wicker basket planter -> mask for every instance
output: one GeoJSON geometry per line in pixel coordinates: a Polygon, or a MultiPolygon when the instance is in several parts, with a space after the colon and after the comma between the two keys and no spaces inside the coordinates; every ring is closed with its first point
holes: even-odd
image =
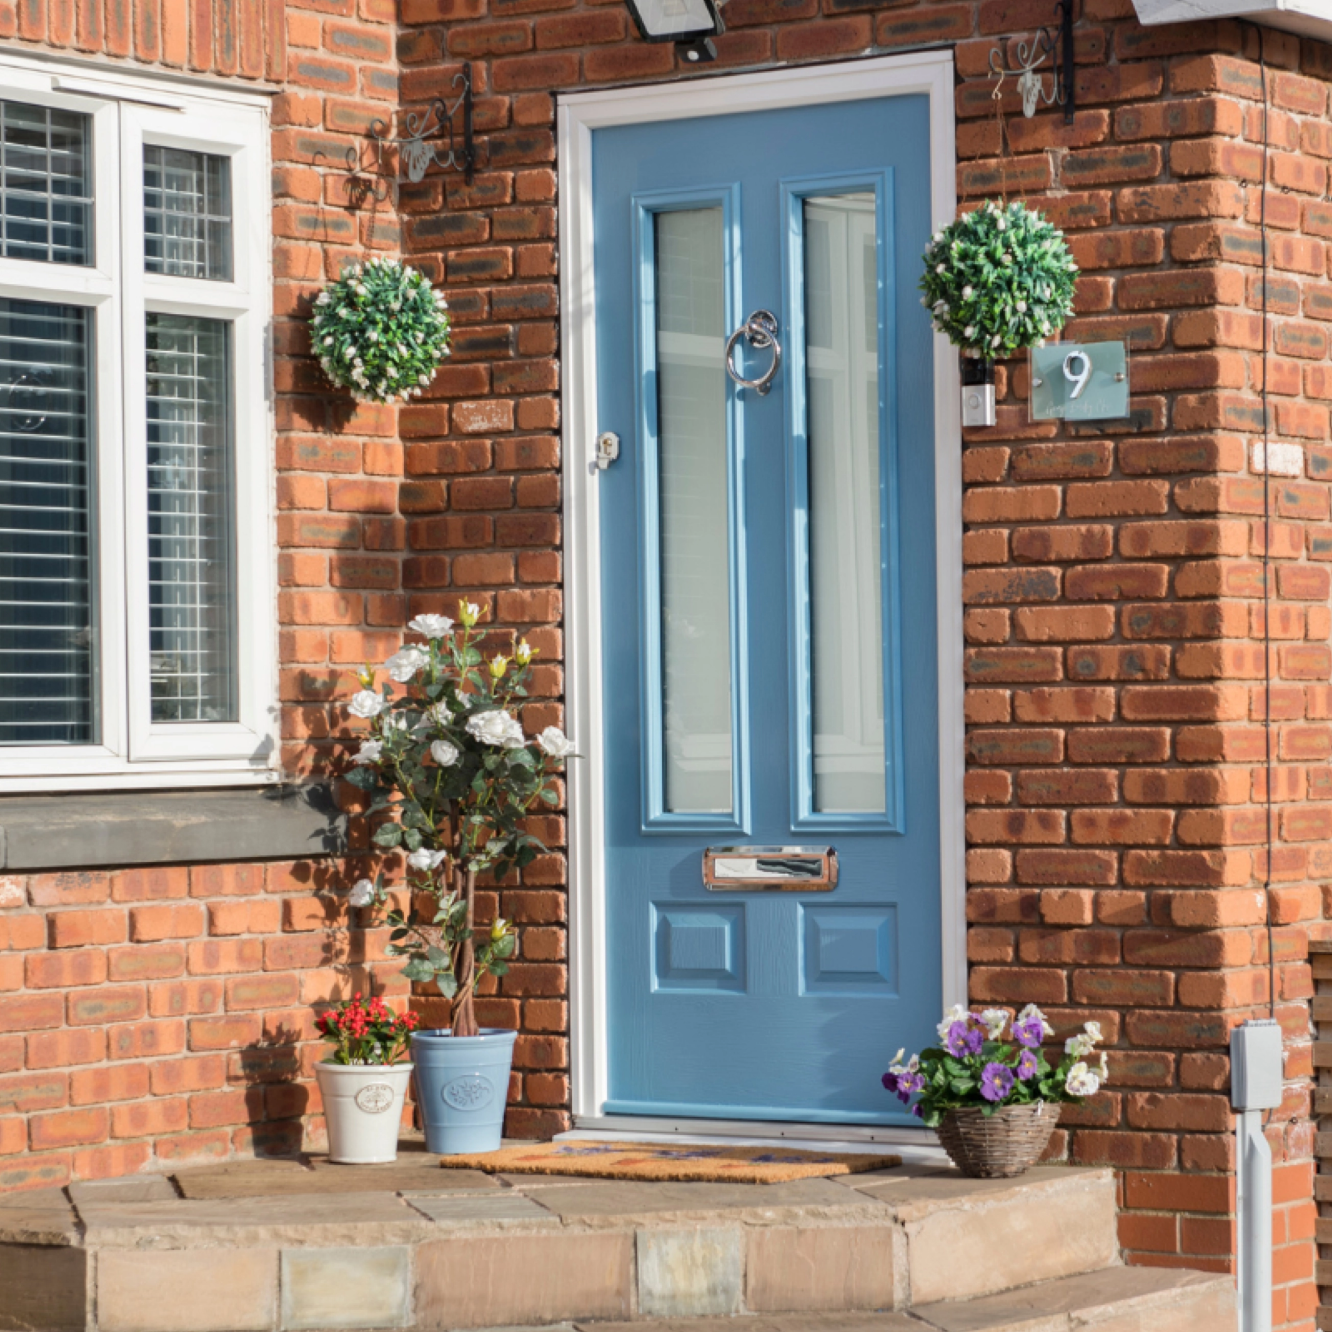
{"type": "Polygon", "coordinates": [[[937,1129],[939,1140],[950,1158],[964,1175],[977,1178],[1014,1177],[1027,1171],[1042,1155],[1057,1124],[1060,1106],[1045,1102],[1004,1106],[987,1117],[979,1107],[948,1111],[937,1129]]]}

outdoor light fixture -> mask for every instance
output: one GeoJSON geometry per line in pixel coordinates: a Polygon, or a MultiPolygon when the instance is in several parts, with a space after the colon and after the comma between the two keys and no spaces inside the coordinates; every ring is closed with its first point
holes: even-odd
{"type": "Polygon", "coordinates": [[[716,58],[716,50],[711,38],[725,30],[715,0],[626,0],[629,11],[642,39],[651,42],[675,42],[684,60],[695,63],[704,63],[716,58]]]}

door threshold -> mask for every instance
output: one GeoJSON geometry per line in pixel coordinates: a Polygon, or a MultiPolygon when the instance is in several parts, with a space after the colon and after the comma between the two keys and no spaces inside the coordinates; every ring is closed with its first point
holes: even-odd
{"type": "Polygon", "coordinates": [[[556,1140],[612,1140],[642,1142],[678,1142],[691,1145],[725,1142],[740,1146],[779,1146],[796,1149],[834,1151],[855,1154],[900,1156],[904,1164],[943,1167],[951,1164],[932,1129],[904,1127],[665,1118],[616,1115],[574,1115],[574,1129],[557,1135],[556,1140]]]}

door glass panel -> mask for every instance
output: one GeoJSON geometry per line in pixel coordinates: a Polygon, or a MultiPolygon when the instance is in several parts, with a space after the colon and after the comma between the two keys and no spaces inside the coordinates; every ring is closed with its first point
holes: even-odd
{"type": "Polygon", "coordinates": [[[723,366],[725,298],[722,208],[707,208],[655,213],[657,389],[659,476],[660,574],[664,809],[669,812],[729,812],[732,807],[732,727],[726,390],[723,366]]]}
{"type": "Polygon", "coordinates": [[[0,298],[0,744],[77,744],[95,741],[92,531],[89,387],[90,311],[79,307],[0,298]]]}
{"type": "Polygon", "coordinates": [[[813,804],[814,812],[884,812],[886,799],[882,597],[882,549],[880,485],[878,283],[874,193],[807,198],[804,202],[806,346],[812,704],[813,804]]]}
{"type": "Polygon", "coordinates": [[[154,722],[232,721],[236,718],[235,603],[232,515],[232,461],[229,326],[223,321],[151,313],[147,315],[147,380],[149,583],[152,718],[154,722]]]}

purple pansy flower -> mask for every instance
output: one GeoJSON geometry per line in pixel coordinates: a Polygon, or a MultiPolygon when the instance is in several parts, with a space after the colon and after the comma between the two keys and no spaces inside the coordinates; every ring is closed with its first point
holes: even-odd
{"type": "Polygon", "coordinates": [[[1040,1046],[1044,1038],[1043,1024],[1040,1018],[1034,1016],[1023,1022],[1016,1022],[1013,1027],[1013,1035],[1018,1044],[1030,1050],[1034,1050],[1040,1046]]]}
{"type": "Polygon", "coordinates": [[[983,1042],[982,1032],[971,1026],[966,1019],[951,1023],[945,1043],[950,1054],[956,1057],[962,1057],[968,1054],[980,1054],[983,1042]]]}
{"type": "Polygon", "coordinates": [[[882,1084],[885,1089],[892,1093],[896,1093],[899,1089],[899,1080],[898,1075],[890,1071],[882,1075],[882,1084]]]}
{"type": "Polygon", "coordinates": [[[1012,1069],[998,1062],[990,1062],[983,1070],[981,1084],[981,1094],[987,1101],[1000,1102],[1008,1095],[1014,1084],[1014,1077],[1012,1069]]]}
{"type": "Polygon", "coordinates": [[[1016,1069],[1017,1078],[1022,1081],[1026,1081],[1035,1076],[1038,1070],[1038,1062],[1037,1057],[1031,1049],[1024,1049],[1017,1062],[1016,1069]]]}

